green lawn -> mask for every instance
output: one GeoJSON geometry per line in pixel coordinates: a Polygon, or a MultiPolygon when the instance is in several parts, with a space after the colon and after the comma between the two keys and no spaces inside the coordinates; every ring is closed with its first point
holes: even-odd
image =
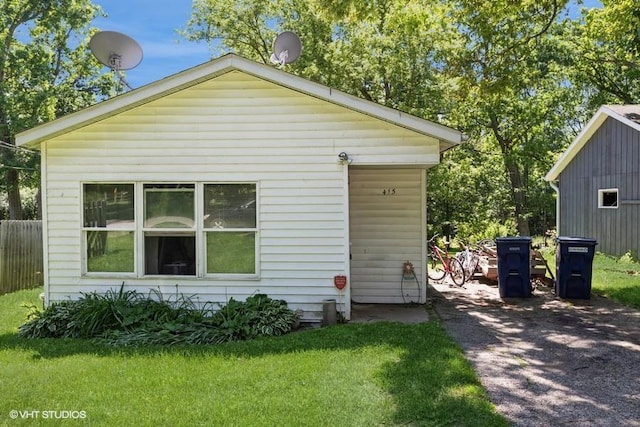
{"type": "MultiPolygon", "coordinates": [[[[640,263],[633,260],[628,257],[614,258],[600,253],[596,253],[592,266],[592,293],[605,296],[626,305],[640,309],[640,263]]],[[[556,266],[555,253],[545,250],[543,253],[555,275],[556,273],[556,266]]]]}
{"type": "Polygon", "coordinates": [[[134,349],[113,348],[97,342],[85,340],[27,340],[16,337],[16,329],[24,319],[25,309],[19,306],[24,302],[37,303],[40,289],[0,296],[0,425],[53,425],[43,411],[76,411],[75,416],[85,414],[86,418],[72,423],[95,425],[139,425],[312,426],[446,425],[465,426],[507,426],[505,419],[497,414],[461,351],[447,336],[438,322],[413,325],[389,323],[345,325],[303,331],[285,336],[214,346],[169,348],[145,347],[134,349]],[[9,419],[12,411],[42,411],[38,418],[21,419],[24,412],[15,420],[9,419]]]}

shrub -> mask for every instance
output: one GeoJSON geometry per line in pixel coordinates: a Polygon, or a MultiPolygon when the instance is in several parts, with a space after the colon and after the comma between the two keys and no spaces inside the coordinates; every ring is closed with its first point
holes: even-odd
{"type": "Polygon", "coordinates": [[[18,335],[27,338],[75,338],[80,336],[78,329],[73,319],[73,314],[78,310],[77,301],[62,301],[52,303],[47,309],[41,312],[34,305],[28,306],[29,312],[27,316],[27,322],[19,327],[18,335]]]}
{"type": "Polygon", "coordinates": [[[512,221],[508,220],[503,223],[491,222],[480,222],[476,224],[461,224],[459,225],[457,237],[468,242],[478,242],[485,239],[495,240],[497,237],[516,236],[516,224],[512,221]]]}
{"type": "Polygon", "coordinates": [[[206,305],[199,309],[191,298],[180,295],[175,301],[165,300],[159,292],[154,292],[155,298],[144,296],[133,290],[124,291],[122,286],[119,291],[110,290],[104,294],[92,293],[84,294],[76,301],[55,302],[42,312],[31,306],[27,322],[19,328],[19,335],[28,338],[98,338],[115,345],[156,344],[164,345],[183,344],[211,344],[250,339],[260,336],[285,334],[296,328],[300,315],[288,308],[285,301],[272,299],[264,294],[256,294],[241,302],[232,298],[215,312],[206,305]]]}

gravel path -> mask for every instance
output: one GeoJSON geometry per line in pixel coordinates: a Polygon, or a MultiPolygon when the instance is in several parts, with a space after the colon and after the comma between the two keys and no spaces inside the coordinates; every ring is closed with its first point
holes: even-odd
{"type": "Polygon", "coordinates": [[[517,426],[640,426],[640,311],[627,308],[602,297],[593,295],[590,300],[562,300],[555,297],[552,288],[538,287],[531,298],[499,299],[497,286],[472,281],[461,288],[431,282],[430,296],[435,311],[440,317],[447,332],[464,350],[497,408],[517,426]]]}

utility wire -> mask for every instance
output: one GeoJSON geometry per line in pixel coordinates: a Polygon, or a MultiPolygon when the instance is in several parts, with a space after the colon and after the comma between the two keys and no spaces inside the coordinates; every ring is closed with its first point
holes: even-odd
{"type": "Polygon", "coordinates": [[[4,168],[5,169],[21,170],[30,171],[35,171],[37,170],[33,168],[29,168],[14,166],[9,166],[2,164],[0,164],[0,169],[4,168]]]}
{"type": "Polygon", "coordinates": [[[19,147],[9,143],[0,140],[0,146],[18,151],[22,150],[31,153],[37,154],[39,152],[38,151],[22,147],[19,147]]]}

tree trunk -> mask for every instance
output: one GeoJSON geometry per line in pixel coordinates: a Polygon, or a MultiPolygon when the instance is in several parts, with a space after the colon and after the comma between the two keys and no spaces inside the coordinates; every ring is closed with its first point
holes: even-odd
{"type": "Polygon", "coordinates": [[[36,199],[37,208],[36,212],[37,218],[38,220],[42,220],[42,187],[41,183],[39,183],[38,188],[36,199]]]}
{"type": "Polygon", "coordinates": [[[518,234],[521,236],[530,236],[529,222],[526,216],[526,200],[524,192],[520,170],[516,162],[509,158],[509,156],[505,156],[505,167],[508,174],[510,183],[512,198],[514,202],[516,222],[518,234]]]}
{"type": "Polygon", "coordinates": [[[9,212],[9,220],[19,220],[23,219],[19,183],[19,171],[13,167],[14,152],[11,148],[5,147],[2,150],[2,163],[5,169],[3,176],[6,189],[9,212]]]}
{"type": "Polygon", "coordinates": [[[21,199],[19,187],[19,174],[17,170],[13,169],[7,169],[4,174],[5,182],[7,186],[7,196],[9,208],[9,219],[14,220],[19,220],[23,219],[22,212],[21,199]]]}
{"type": "Polygon", "coordinates": [[[490,126],[499,145],[501,150],[506,171],[509,178],[511,196],[514,204],[517,231],[520,236],[530,236],[530,232],[529,223],[527,217],[525,190],[522,183],[522,176],[518,165],[512,155],[513,139],[504,136],[500,129],[499,121],[496,114],[490,114],[490,126]]]}

